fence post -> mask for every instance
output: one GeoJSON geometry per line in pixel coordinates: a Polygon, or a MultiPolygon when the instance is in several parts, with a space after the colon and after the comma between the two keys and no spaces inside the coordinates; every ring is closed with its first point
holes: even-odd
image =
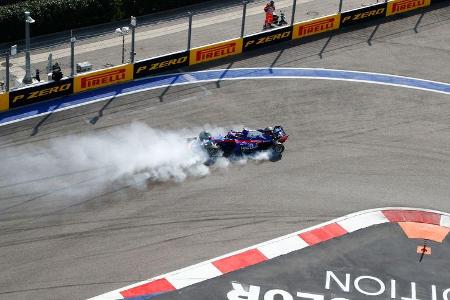
{"type": "Polygon", "coordinates": [[[30,24],[32,24],[36,21],[30,17],[30,12],[26,11],[25,14],[25,73],[26,71],[25,76],[23,79],[23,83],[27,84],[31,84],[32,83],[31,72],[30,51],[30,24]]]}
{"type": "Polygon", "coordinates": [[[124,64],[125,58],[125,34],[122,34],[122,58],[121,63],[124,64]]]}
{"type": "Polygon", "coordinates": [[[10,88],[10,57],[13,56],[17,55],[17,45],[12,45],[6,52],[6,65],[5,88],[6,92],[9,92],[10,88]]]}
{"type": "Polygon", "coordinates": [[[76,38],[72,35],[72,31],[71,33],[70,43],[71,45],[71,58],[70,62],[71,70],[71,77],[74,77],[76,73],[75,66],[75,46],[76,38]]]}
{"type": "Polygon", "coordinates": [[[291,26],[293,25],[295,20],[296,8],[297,0],[293,0],[292,16],[291,19],[291,26]]]}
{"type": "Polygon", "coordinates": [[[132,16],[131,15],[131,20],[130,24],[132,29],[132,38],[131,45],[130,58],[130,62],[133,63],[134,63],[135,57],[135,31],[137,24],[137,22],[136,17],[132,16]]]}
{"type": "Polygon", "coordinates": [[[246,11],[248,2],[249,1],[245,0],[241,3],[243,3],[243,12],[242,19],[241,34],[241,38],[243,38],[245,33],[245,29],[246,15],[246,11]]]}
{"type": "Polygon", "coordinates": [[[9,92],[10,88],[10,50],[8,49],[6,53],[6,70],[5,87],[5,91],[8,92],[9,92]]]}
{"type": "Polygon", "coordinates": [[[191,48],[192,29],[193,15],[193,13],[192,12],[188,12],[189,23],[188,28],[188,33],[187,50],[189,51],[191,48]]]}

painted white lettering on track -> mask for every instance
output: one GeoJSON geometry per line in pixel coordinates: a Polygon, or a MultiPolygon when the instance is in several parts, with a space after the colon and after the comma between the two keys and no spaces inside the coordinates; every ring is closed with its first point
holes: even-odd
{"type": "Polygon", "coordinates": [[[386,288],[383,282],[379,279],[375,277],[371,276],[360,276],[356,278],[354,282],[355,289],[362,294],[370,296],[377,296],[383,294],[386,288]],[[374,292],[364,291],[360,286],[360,281],[363,280],[372,280],[376,282],[380,287],[378,291],[374,292]]]}
{"type": "Polygon", "coordinates": [[[242,284],[236,282],[232,282],[232,284],[233,290],[227,293],[227,296],[228,300],[259,300],[260,288],[261,287],[257,286],[250,285],[248,289],[245,289],[242,284]]]}
{"type": "Polygon", "coordinates": [[[350,288],[350,274],[345,274],[345,286],[334,273],[333,271],[326,271],[326,276],[325,289],[330,290],[331,278],[335,279],[334,280],[344,292],[349,292],[350,288]]]}

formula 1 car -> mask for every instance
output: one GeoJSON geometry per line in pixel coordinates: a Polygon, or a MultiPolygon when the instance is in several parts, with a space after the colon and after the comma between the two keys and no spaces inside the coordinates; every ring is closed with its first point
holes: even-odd
{"type": "Polygon", "coordinates": [[[197,139],[198,142],[208,155],[209,159],[208,164],[212,164],[218,157],[233,158],[245,156],[251,156],[266,151],[269,155],[269,159],[275,161],[280,159],[285,149],[284,142],[288,139],[288,135],[284,131],[283,127],[279,126],[272,127],[267,127],[263,129],[251,130],[244,129],[241,131],[230,131],[222,137],[221,135],[214,137],[209,133],[204,131],[200,133],[197,139]]]}

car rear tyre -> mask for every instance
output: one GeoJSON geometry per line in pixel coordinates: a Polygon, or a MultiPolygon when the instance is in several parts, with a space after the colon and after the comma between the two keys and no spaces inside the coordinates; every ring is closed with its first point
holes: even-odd
{"type": "Polygon", "coordinates": [[[273,147],[273,151],[278,154],[280,154],[284,152],[285,148],[283,144],[275,144],[273,147]]]}
{"type": "Polygon", "coordinates": [[[208,154],[210,157],[214,157],[218,156],[219,152],[219,149],[215,148],[210,148],[208,149],[207,150],[208,154]]]}

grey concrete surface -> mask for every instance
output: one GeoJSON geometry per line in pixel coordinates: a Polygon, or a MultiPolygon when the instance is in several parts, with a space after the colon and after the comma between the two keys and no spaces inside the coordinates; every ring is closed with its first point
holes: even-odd
{"type": "MultiPolygon", "coordinates": [[[[192,47],[196,47],[233,38],[239,38],[241,30],[242,6],[241,1],[232,1],[225,3],[218,1],[190,6],[167,12],[138,18],[138,27],[136,31],[136,59],[144,59],[186,49],[187,43],[187,11],[194,12],[192,39],[192,47]]],[[[113,32],[118,27],[130,25],[125,21],[103,25],[74,31],[74,35],[79,38],[76,44],[76,62],[90,61],[93,65],[93,69],[100,69],[121,63],[122,38],[113,32]]],[[[69,33],[60,33],[54,37],[50,36],[46,39],[42,37],[33,38],[31,58],[33,74],[36,69],[45,70],[49,53],[53,54],[54,61],[58,61],[65,75],[70,75],[70,60],[69,33]]],[[[312,0],[297,0],[295,22],[337,13],[339,5],[339,0],[316,1],[312,0]]],[[[261,32],[264,19],[263,7],[266,1],[249,1],[247,12],[245,34],[261,32]]],[[[11,87],[21,87],[20,81],[24,74],[24,53],[22,52],[11,59],[11,87]]],[[[278,0],[277,5],[277,14],[281,9],[285,12],[289,23],[292,15],[292,0],[278,0]]],[[[361,1],[357,0],[347,0],[343,6],[343,10],[350,10],[376,2],[376,0],[361,1]]],[[[126,50],[125,61],[128,61],[130,49],[130,34],[126,38],[126,50]]],[[[4,80],[5,72],[4,65],[0,65],[0,80],[4,80]]],[[[0,48],[6,49],[9,45],[0,45],[0,48]]],[[[20,45],[18,50],[23,51],[20,45]]],[[[45,76],[41,76],[43,81],[45,76]]]]}
{"type": "MultiPolygon", "coordinates": [[[[310,80],[224,82],[168,88],[116,99],[6,126],[0,129],[0,297],[7,299],[83,299],[248,246],[359,210],[387,206],[414,206],[449,211],[450,128],[449,124],[450,98],[446,95],[358,83],[310,80]],[[73,196],[72,190],[96,188],[98,172],[88,170],[51,177],[25,169],[14,169],[14,165],[35,157],[57,136],[96,134],[103,129],[128,124],[133,121],[141,121],[152,127],[166,129],[190,128],[207,124],[226,126],[242,124],[252,128],[281,123],[290,135],[284,159],[276,163],[250,163],[215,172],[203,178],[191,178],[181,183],[149,184],[144,190],[115,183],[98,193],[73,196]],[[33,182],[13,177],[26,171],[36,178],[33,182]]],[[[210,68],[288,66],[336,68],[388,73],[448,82],[450,63],[449,6],[377,26],[373,26],[300,45],[289,43],[273,48],[273,52],[258,51],[238,59],[211,64],[210,68]]]]}
{"type": "Polygon", "coordinates": [[[417,247],[425,245],[423,240],[408,239],[399,225],[390,223],[379,225],[359,231],[298,251],[191,286],[173,292],[150,298],[154,299],[246,299],[240,288],[233,288],[232,283],[237,284],[247,291],[252,291],[253,299],[262,299],[265,294],[270,299],[270,293],[279,294],[274,299],[282,299],[281,293],[291,295],[292,299],[314,299],[305,295],[297,295],[297,293],[309,293],[324,297],[315,299],[351,299],[357,300],[374,299],[432,299],[434,285],[435,299],[445,299],[445,290],[449,288],[450,276],[449,271],[450,239],[448,238],[441,243],[428,241],[426,245],[431,248],[431,255],[422,255],[417,253],[417,247]],[[259,291],[255,293],[255,287],[260,287],[259,291]]]}

